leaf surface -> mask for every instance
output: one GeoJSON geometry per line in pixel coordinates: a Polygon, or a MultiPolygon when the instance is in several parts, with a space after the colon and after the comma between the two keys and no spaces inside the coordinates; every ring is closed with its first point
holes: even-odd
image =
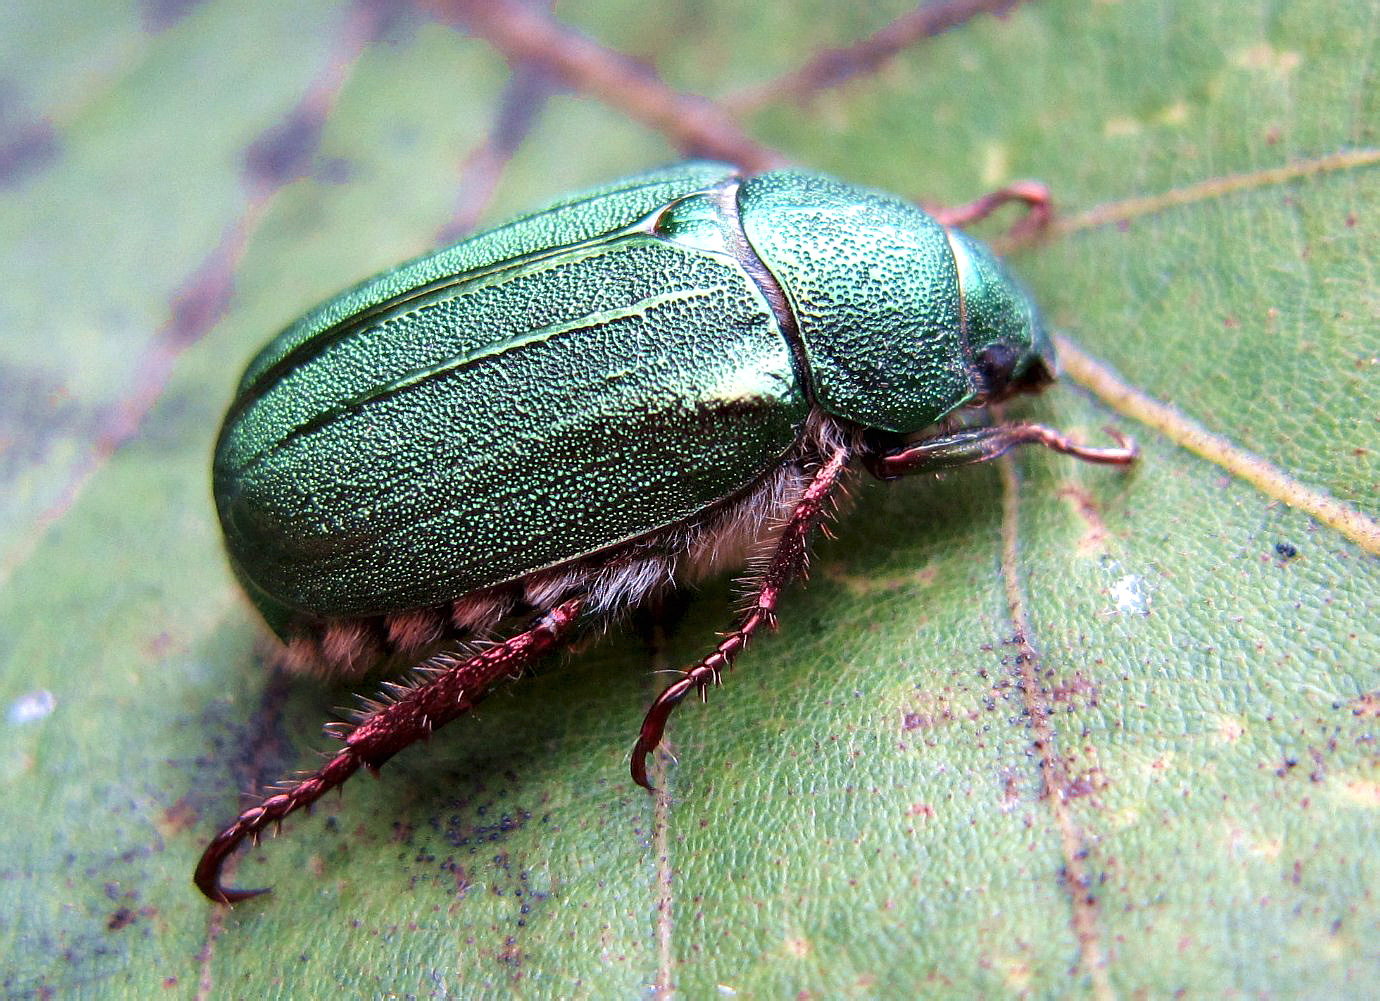
{"type": "Polygon", "coordinates": [[[1097,440],[1110,425],[1138,439],[1145,458],[1125,475],[1040,453],[926,482],[864,483],[783,610],[781,633],[756,644],[705,709],[688,703],[675,714],[659,802],[626,780],[627,750],[664,670],[702,655],[732,614],[727,583],[698,592],[655,658],[631,631],[559,660],[404,756],[237,861],[234,881],[276,891],[230,911],[208,906],[189,883],[200,848],[247,791],[316,764],[320,725],[350,693],[270,676],[258,625],[223,562],[208,488],[209,453],[238,371],[273,330],[341,287],[431,246],[454,226],[492,222],[559,193],[678,157],[624,95],[601,100],[506,60],[445,12],[324,3],[147,3],[16,7],[0,16],[0,593],[0,993],[123,996],[635,996],[671,985],[683,996],[1222,993],[1346,995],[1379,978],[1380,561],[1364,527],[1380,514],[1380,211],[1380,10],[1375,4],[1041,3],[975,19],[806,97],[751,104],[743,95],[905,16],[907,5],[623,5],[595,0],[560,6],[560,19],[650,68],[648,80],[740,110],[745,132],[793,161],[927,201],[957,203],[1021,176],[1050,183],[1062,214],[1048,238],[1011,259],[1091,372],[1113,372],[1172,418],[1153,427],[1124,404],[1069,380],[1014,412],[1097,440]],[[1268,488],[1192,445],[1200,427],[1280,474],[1268,488]],[[1354,516],[1348,532],[1306,506],[1320,492],[1354,516]]]}

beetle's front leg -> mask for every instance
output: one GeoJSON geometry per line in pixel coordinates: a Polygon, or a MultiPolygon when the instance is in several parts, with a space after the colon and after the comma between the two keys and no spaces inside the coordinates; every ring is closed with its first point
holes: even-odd
{"type": "Polygon", "coordinates": [[[1011,227],[1009,236],[1017,238],[1038,232],[1048,224],[1053,214],[1052,196],[1047,186],[1037,181],[1019,180],[964,205],[949,207],[933,206],[926,209],[942,226],[964,228],[987,217],[999,208],[1009,203],[1016,202],[1026,206],[1026,214],[1011,227]]]}
{"type": "Polygon", "coordinates": [[[1037,444],[1084,461],[1101,464],[1126,465],[1135,461],[1139,452],[1133,441],[1113,430],[1109,432],[1118,444],[1112,448],[1080,445],[1061,432],[1045,426],[1029,424],[1010,424],[987,427],[966,428],[941,434],[887,451],[875,451],[863,456],[863,464],[877,479],[890,480],[913,473],[936,471],[992,460],[1021,445],[1037,444]]]}
{"type": "Polygon", "coordinates": [[[821,464],[782,528],[770,559],[753,585],[754,599],[734,629],[725,636],[716,649],[664,690],[649,709],[632,753],[630,774],[636,783],[651,790],[646,771],[646,758],[661,742],[670,712],[693,690],[705,691],[709,685],[718,683],[722,672],[730,666],[755,632],[763,626],[775,627],[775,610],[781,593],[791,580],[803,573],[808,560],[809,535],[824,517],[826,500],[837,485],[849,458],[849,448],[839,445],[821,464]]]}

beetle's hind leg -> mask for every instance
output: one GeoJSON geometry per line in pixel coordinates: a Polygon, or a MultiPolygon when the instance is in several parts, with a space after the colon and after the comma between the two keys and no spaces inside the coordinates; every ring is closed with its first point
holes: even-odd
{"type": "Polygon", "coordinates": [[[266,889],[241,890],[221,886],[220,873],[224,862],[247,837],[256,840],[262,831],[300,809],[311,805],[330,789],[342,786],[361,766],[373,772],[399,751],[472,708],[495,682],[518,671],[558,646],[574,630],[585,602],[583,596],[568,599],[538,619],[527,630],[463,660],[439,658],[428,666],[428,679],[411,688],[395,687],[393,701],[379,705],[342,737],[345,745],[321,769],[248,809],[209,843],[196,868],[193,882],[211,900],[229,904],[263,893],[266,889]]]}
{"type": "Polygon", "coordinates": [[[714,651],[686,671],[660,694],[648,711],[632,753],[631,774],[634,781],[647,789],[653,789],[647,778],[646,759],[661,742],[670,713],[693,689],[704,693],[711,684],[717,684],[723,671],[731,665],[755,633],[764,626],[775,628],[775,613],[780,594],[793,579],[803,573],[807,565],[809,536],[826,514],[826,504],[846,468],[851,451],[844,445],[838,445],[829,451],[784,524],[764,568],[752,581],[752,600],[732,631],[725,635],[714,651]]]}

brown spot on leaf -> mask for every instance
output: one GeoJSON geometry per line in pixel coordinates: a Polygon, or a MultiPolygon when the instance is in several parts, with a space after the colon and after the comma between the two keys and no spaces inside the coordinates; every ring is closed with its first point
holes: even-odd
{"type": "Polygon", "coordinates": [[[188,796],[183,795],[163,812],[160,827],[165,835],[178,833],[192,828],[199,822],[200,816],[199,812],[188,796]]]}
{"type": "Polygon", "coordinates": [[[914,697],[917,704],[905,711],[902,717],[902,732],[909,732],[922,729],[928,729],[956,721],[956,715],[948,698],[944,695],[931,692],[917,692],[914,697]]]}
{"type": "Polygon", "coordinates": [[[1108,784],[1105,775],[1100,769],[1094,768],[1070,779],[1065,784],[1062,791],[1064,798],[1070,800],[1093,795],[1102,790],[1108,784]]]}
{"type": "Polygon", "coordinates": [[[1098,687],[1080,674],[1076,674],[1073,678],[1056,683],[1051,689],[1051,698],[1054,703],[1064,704],[1071,709],[1081,706],[1096,706],[1098,702],[1098,687]]]}
{"type": "Polygon", "coordinates": [[[151,658],[160,659],[168,654],[174,645],[172,636],[167,631],[159,631],[146,646],[146,651],[151,658]]]}
{"type": "Polygon", "coordinates": [[[1365,718],[1380,718],[1380,692],[1371,692],[1345,703],[1354,716],[1365,718]]]}

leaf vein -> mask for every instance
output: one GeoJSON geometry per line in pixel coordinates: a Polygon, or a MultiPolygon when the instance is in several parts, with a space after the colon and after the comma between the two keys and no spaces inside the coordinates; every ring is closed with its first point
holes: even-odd
{"type": "Polygon", "coordinates": [[[1071,902],[1073,931],[1078,945],[1081,965],[1091,981],[1093,995],[1101,1001],[1115,997],[1108,970],[1108,960],[1099,925],[1097,901],[1091,890],[1092,882],[1086,861],[1089,849],[1088,837],[1067,808],[1065,793],[1069,781],[1056,750],[1056,735],[1051,721],[1052,709],[1046,688],[1041,684],[1038,669],[1041,660],[1030,639],[1032,630],[1020,578],[1018,543],[1019,515],[1019,480],[1013,460],[1008,456],[999,461],[1003,501],[1001,565],[1004,587],[1015,633],[1019,687],[1033,733],[1033,743],[1042,782],[1042,798],[1049,804],[1059,835],[1060,848],[1063,859],[1062,885],[1071,902]]]}
{"type": "Polygon", "coordinates": [[[1124,380],[1112,367],[1088,354],[1065,337],[1055,337],[1060,360],[1066,374],[1119,413],[1148,425],[1176,444],[1258,488],[1265,495],[1304,512],[1374,555],[1380,555],[1380,522],[1319,489],[1306,485],[1273,463],[1242,448],[1220,434],[1214,433],[1172,406],[1156,400],[1124,380]]]}

